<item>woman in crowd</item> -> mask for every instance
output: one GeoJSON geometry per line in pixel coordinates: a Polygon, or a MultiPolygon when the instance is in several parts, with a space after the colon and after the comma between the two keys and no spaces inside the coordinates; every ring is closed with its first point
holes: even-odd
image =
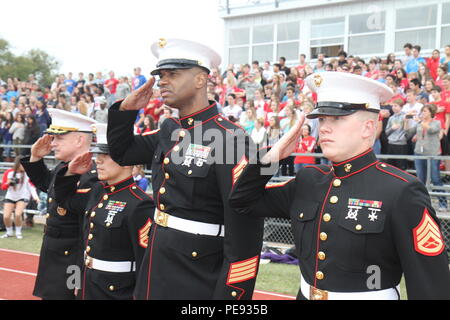
{"type": "MultiPolygon", "coordinates": [[[[405,128],[409,136],[413,136],[412,140],[415,144],[414,154],[421,156],[437,156],[441,155],[440,139],[441,127],[439,120],[434,120],[437,109],[435,105],[428,104],[421,108],[420,121],[414,126],[410,127],[411,125],[409,121],[405,121],[405,128]]],[[[442,186],[443,184],[440,177],[440,160],[430,160],[431,181],[434,186],[442,186]]],[[[427,178],[427,159],[414,159],[417,176],[424,184],[426,184],[427,178]]],[[[447,206],[446,197],[439,197],[439,210],[446,210],[447,206]]]]}
{"type": "Polygon", "coordinates": [[[142,165],[134,165],[133,168],[132,172],[133,178],[137,185],[145,192],[147,189],[149,184],[149,180],[145,177],[144,168],[144,166],[142,165]]]}
{"type": "MultiPolygon", "coordinates": [[[[314,152],[316,145],[316,140],[311,134],[311,129],[310,125],[306,124],[302,128],[302,134],[297,147],[295,153],[299,153],[303,154],[312,153],[314,152]]],[[[314,164],[316,160],[315,157],[309,156],[295,156],[294,162],[295,166],[295,173],[302,169],[305,165],[309,165],[314,164]]]]}
{"type": "MultiPolygon", "coordinates": [[[[26,117],[26,124],[24,134],[24,139],[23,144],[26,145],[32,145],[39,139],[40,135],[40,130],[39,126],[36,121],[36,119],[33,115],[29,115],[31,116],[26,117]]],[[[22,155],[25,156],[30,155],[30,149],[26,148],[22,148],[22,155]]]]}
{"type": "MultiPolygon", "coordinates": [[[[16,116],[14,121],[9,130],[9,133],[13,134],[12,135],[12,140],[14,145],[19,145],[23,144],[25,128],[25,120],[22,114],[18,113],[16,116]]],[[[20,154],[21,149],[17,147],[14,149],[16,157],[20,154]]]]}
{"type": "Polygon", "coordinates": [[[138,128],[138,134],[142,135],[148,132],[150,132],[156,129],[156,125],[154,120],[152,116],[150,115],[146,115],[144,118],[143,122],[143,126],[142,128],[138,128]]]}
{"type": "Polygon", "coordinates": [[[246,130],[246,132],[250,135],[255,127],[255,123],[257,119],[257,115],[255,107],[251,106],[248,106],[245,112],[246,116],[245,122],[241,123],[242,127],[246,130]]]}
{"type": "Polygon", "coordinates": [[[17,239],[22,239],[23,237],[21,230],[22,228],[22,215],[31,197],[37,202],[40,202],[35,188],[31,184],[20,162],[21,157],[16,157],[13,168],[4,173],[2,184],[2,190],[7,190],[4,201],[4,206],[3,210],[4,216],[4,222],[7,231],[1,238],[14,237],[12,222],[13,211],[15,216],[14,222],[15,226],[15,234],[17,239]]]}
{"type": "MultiPolygon", "coordinates": [[[[1,126],[3,133],[3,144],[7,145],[11,145],[13,142],[13,136],[9,131],[14,121],[14,118],[11,112],[6,112],[3,120],[1,124],[1,126]]],[[[12,149],[8,147],[6,147],[4,151],[4,154],[5,160],[9,162],[12,161],[12,149]]]]}
{"type": "Polygon", "coordinates": [[[253,141],[256,145],[258,150],[259,148],[265,147],[265,143],[267,139],[266,136],[266,131],[264,127],[264,122],[265,122],[263,118],[258,118],[255,123],[255,126],[251,133],[251,137],[253,141]]]}
{"type": "Polygon", "coordinates": [[[47,110],[47,105],[42,101],[38,101],[36,105],[37,106],[36,115],[36,121],[38,124],[40,131],[40,135],[42,135],[45,130],[50,126],[51,122],[51,118],[47,110]]]}
{"type": "Polygon", "coordinates": [[[406,71],[402,68],[402,69],[397,70],[397,82],[404,92],[409,88],[409,80],[408,80],[406,71]]]}

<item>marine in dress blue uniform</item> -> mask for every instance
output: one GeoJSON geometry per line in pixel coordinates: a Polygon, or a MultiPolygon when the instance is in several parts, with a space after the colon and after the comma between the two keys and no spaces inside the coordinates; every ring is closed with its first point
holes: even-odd
{"type": "MultiPolygon", "coordinates": [[[[243,215],[279,217],[291,219],[297,254],[300,262],[301,282],[298,298],[317,300],[399,299],[399,282],[404,275],[409,299],[450,299],[450,279],[448,259],[439,223],[425,186],[414,176],[378,160],[370,147],[338,162],[333,160],[331,166],[311,166],[299,171],[295,178],[280,184],[267,184],[271,176],[261,174],[261,169],[269,165],[273,153],[261,151],[259,164],[248,164],[238,180],[230,197],[230,205],[243,215]]],[[[353,139],[350,134],[345,137],[329,128],[339,127],[339,121],[349,121],[355,117],[369,117],[367,121],[357,122],[352,134],[360,137],[365,127],[377,128],[370,124],[370,114],[379,112],[379,102],[390,99],[389,89],[383,85],[362,77],[341,73],[322,73],[307,77],[307,83],[311,90],[319,95],[315,110],[309,116],[320,120],[320,139],[325,155],[329,154],[336,159],[330,151],[340,140],[353,139]]]]}
{"type": "Polygon", "coordinates": [[[180,109],[181,119],[169,118],[164,121],[160,129],[140,136],[133,136],[133,127],[137,111],[120,111],[121,101],[109,109],[108,140],[111,157],[121,165],[132,165],[151,162],[152,182],[156,207],[153,224],[149,236],[149,245],[145,254],[135,295],[137,299],[251,299],[257,273],[262,240],[263,220],[238,214],[228,206],[229,192],[248,160],[249,150],[254,147],[244,130],[219,114],[215,103],[211,102],[207,106],[206,83],[210,68],[220,64],[220,57],[212,50],[200,44],[184,40],[162,39],[151,47],[155,55],[159,60],[157,67],[151,74],[160,76],[159,82],[165,103],[171,106],[175,92],[181,92],[170,77],[183,77],[195,72],[200,72],[187,82],[199,84],[198,96],[206,104],[191,106],[198,110],[190,114],[182,114],[186,105],[176,106],[180,109]]]}
{"type": "MultiPolygon", "coordinates": [[[[68,165],[69,158],[60,163],[52,170],[48,169],[43,159],[31,162],[29,156],[20,161],[30,179],[37,189],[47,193],[47,217],[39,260],[39,263],[33,295],[46,299],[69,300],[75,299],[74,290],[67,287],[67,267],[75,265],[80,266],[82,259],[81,226],[81,219],[79,215],[56,203],[54,185],[57,172],[68,165]]],[[[95,120],[73,113],[53,108],[48,110],[52,118],[52,123],[46,133],[48,135],[65,135],[79,133],[87,133],[86,139],[91,139],[92,130],[90,126],[95,120]]],[[[95,166],[80,178],[80,188],[87,188],[97,181],[95,166]]],[[[89,150],[90,141],[87,141],[85,151],[89,150]]]]}
{"type": "MultiPolygon", "coordinates": [[[[109,160],[106,138],[106,123],[94,125],[97,138],[97,144],[91,151],[98,156],[96,160],[99,172],[99,178],[104,179],[88,188],[81,188],[77,186],[80,178],[80,174],[70,175],[71,166],[62,169],[57,175],[55,185],[57,202],[72,212],[84,217],[82,234],[84,254],[84,264],[81,287],[77,294],[78,299],[95,300],[132,300],[137,276],[148,241],[148,233],[152,223],[152,215],[155,208],[153,200],[141,189],[135,183],[131,175],[132,167],[121,167],[109,160]]],[[[74,165],[78,165],[77,159],[73,159],[74,165]]],[[[87,161],[91,160],[88,155],[87,161]]]]}

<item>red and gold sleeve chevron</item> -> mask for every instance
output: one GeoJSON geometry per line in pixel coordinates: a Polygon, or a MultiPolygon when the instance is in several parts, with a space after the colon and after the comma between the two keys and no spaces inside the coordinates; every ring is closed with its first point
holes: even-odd
{"type": "Polygon", "coordinates": [[[245,155],[244,155],[237,165],[233,168],[232,173],[232,177],[233,187],[234,185],[245,168],[248,164],[249,163],[248,160],[245,155]]]}
{"type": "Polygon", "coordinates": [[[227,285],[241,282],[249,280],[256,277],[257,269],[259,261],[259,255],[254,257],[243,261],[236,262],[231,264],[230,267],[227,280],[227,285]]]}
{"type": "Polygon", "coordinates": [[[150,217],[141,229],[139,229],[138,234],[139,245],[144,248],[147,248],[148,244],[148,235],[152,222],[150,217]]]}
{"type": "Polygon", "coordinates": [[[431,216],[426,208],[425,209],[421,221],[417,227],[413,229],[413,234],[414,244],[415,250],[419,253],[423,255],[430,256],[436,256],[442,253],[445,247],[442,234],[441,233],[438,225],[434,219],[431,216]]]}

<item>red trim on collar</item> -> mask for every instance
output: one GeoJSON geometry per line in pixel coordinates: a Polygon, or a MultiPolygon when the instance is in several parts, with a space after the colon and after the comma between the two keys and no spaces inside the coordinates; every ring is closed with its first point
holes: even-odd
{"type": "Polygon", "coordinates": [[[109,185],[105,185],[104,188],[109,188],[113,186],[116,186],[121,183],[125,181],[134,178],[131,176],[128,177],[116,183],[109,185]]]}
{"type": "Polygon", "coordinates": [[[180,118],[180,122],[185,119],[189,118],[206,111],[213,107],[214,106],[216,106],[216,103],[213,103],[213,104],[192,114],[186,116],[182,118],[180,118]]]}
{"type": "Polygon", "coordinates": [[[340,166],[349,162],[357,159],[373,151],[373,150],[371,147],[370,149],[363,153],[352,158],[339,163],[333,163],[333,166],[340,166]]]}
{"type": "Polygon", "coordinates": [[[215,118],[217,116],[213,116],[213,117],[204,121],[203,121],[200,123],[194,126],[187,128],[182,128],[182,130],[191,130],[208,122],[215,118]]]}
{"type": "Polygon", "coordinates": [[[367,169],[372,166],[377,164],[378,163],[379,163],[378,159],[377,161],[370,164],[363,168],[348,175],[340,177],[336,175],[336,171],[335,174],[335,176],[340,179],[344,179],[349,177],[366,170],[367,169]]]}

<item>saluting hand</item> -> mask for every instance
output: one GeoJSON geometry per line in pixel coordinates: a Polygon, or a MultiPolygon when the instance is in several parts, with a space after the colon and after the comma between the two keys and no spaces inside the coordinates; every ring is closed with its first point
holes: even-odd
{"type": "Polygon", "coordinates": [[[261,161],[263,164],[274,163],[278,162],[286,158],[292,154],[296,148],[302,133],[301,129],[303,125],[305,119],[305,115],[301,114],[299,119],[293,127],[280,139],[262,159],[261,161]]]}
{"type": "Polygon", "coordinates": [[[46,134],[44,136],[40,138],[32,145],[31,152],[30,162],[36,162],[40,160],[51,152],[51,143],[53,139],[54,138],[50,135],[46,134]]]}
{"type": "Polygon", "coordinates": [[[146,107],[148,105],[151,98],[153,94],[153,86],[155,82],[155,78],[151,77],[144,85],[137,90],[131,93],[122,103],[120,107],[121,110],[139,110],[146,107]]]}
{"type": "Polygon", "coordinates": [[[86,173],[91,169],[92,165],[92,153],[90,152],[86,152],[86,153],[79,155],[69,162],[68,169],[66,175],[82,175],[86,173]]]}

